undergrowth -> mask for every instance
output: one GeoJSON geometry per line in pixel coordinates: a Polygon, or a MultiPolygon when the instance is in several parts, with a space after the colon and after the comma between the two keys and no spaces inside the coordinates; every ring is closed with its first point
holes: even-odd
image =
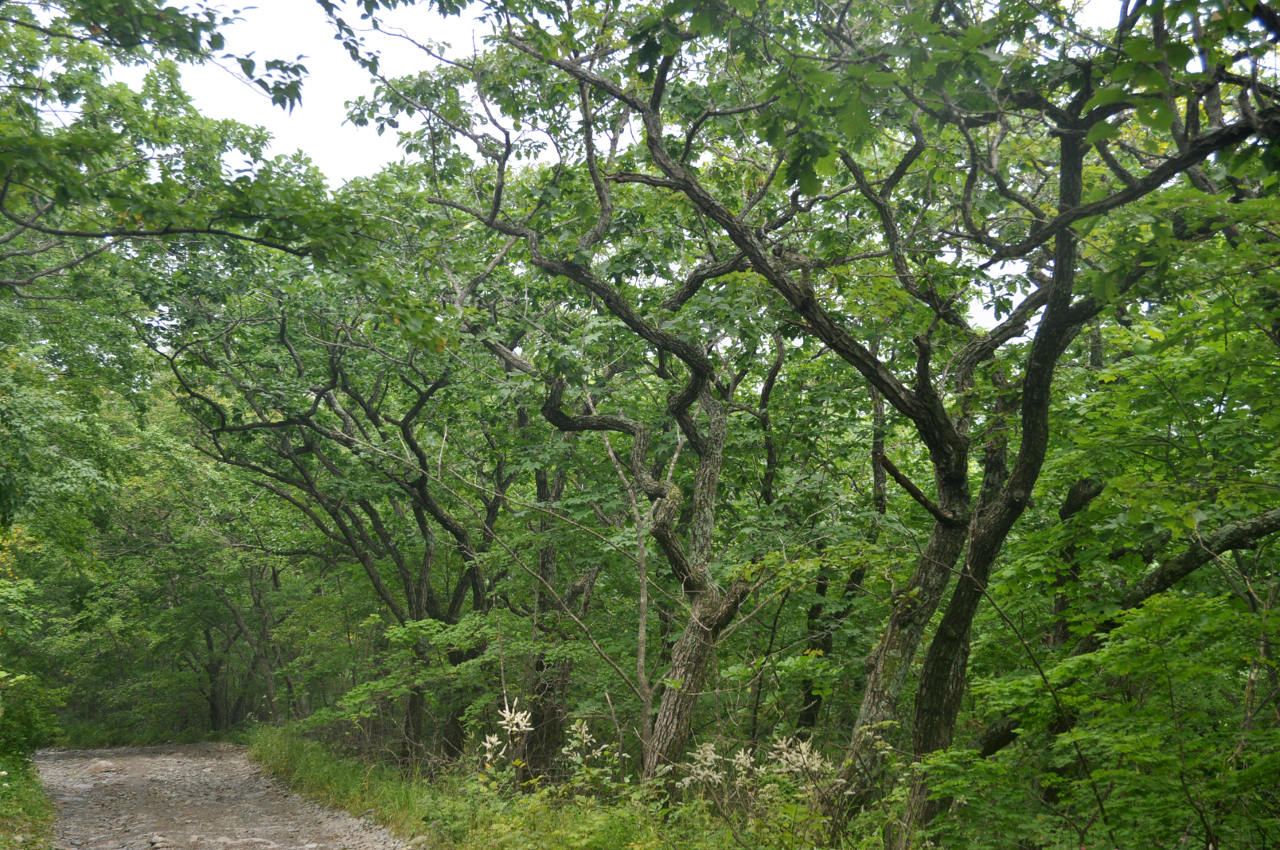
{"type": "Polygon", "coordinates": [[[0,850],[28,850],[49,847],[52,837],[53,808],[38,782],[33,766],[25,757],[14,756],[0,756],[0,850]]]}
{"type": "Polygon", "coordinates": [[[408,776],[396,768],[338,756],[324,746],[286,729],[260,727],[251,735],[251,756],[295,789],[317,801],[359,815],[371,816],[400,837],[432,850],[477,850],[481,848],[615,850],[622,848],[669,848],[677,850],[727,850],[740,847],[797,849],[817,846],[821,827],[791,804],[774,806],[760,817],[725,818],[716,801],[686,788],[668,794],[660,783],[640,784],[614,779],[605,788],[593,774],[589,791],[571,781],[561,785],[522,786],[488,762],[459,764],[454,771],[429,778],[408,776]]]}

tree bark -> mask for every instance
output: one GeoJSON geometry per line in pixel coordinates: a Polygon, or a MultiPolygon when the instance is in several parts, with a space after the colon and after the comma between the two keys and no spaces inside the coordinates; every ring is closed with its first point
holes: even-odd
{"type": "Polygon", "coordinates": [[[955,563],[963,549],[966,533],[964,527],[937,523],[908,587],[896,594],[885,631],[868,662],[868,676],[842,776],[844,787],[853,792],[834,801],[834,820],[842,821],[879,795],[884,759],[879,743],[899,720],[898,704],[927,625],[940,602],[955,563]]]}
{"type": "Polygon", "coordinates": [[[406,702],[404,730],[404,740],[402,744],[402,759],[409,764],[414,764],[421,760],[427,751],[427,696],[424,688],[415,686],[410,688],[406,702]]]}
{"type": "MultiPolygon", "coordinates": [[[[530,694],[528,702],[533,727],[525,743],[526,779],[549,775],[565,741],[565,729],[568,713],[564,703],[573,665],[568,660],[551,660],[546,652],[536,651],[532,660],[530,694]]],[[[538,643],[557,642],[562,639],[556,628],[558,602],[550,591],[557,579],[558,551],[554,545],[547,543],[538,550],[538,582],[532,628],[538,643]]],[[[535,471],[536,498],[540,505],[549,506],[560,500],[567,477],[563,469],[553,478],[542,468],[535,471]]],[[[545,536],[552,532],[552,520],[544,513],[538,521],[538,531],[545,536]]]]}
{"type": "Polygon", "coordinates": [[[737,581],[724,594],[707,591],[694,600],[684,630],[672,649],[671,658],[648,749],[644,753],[642,775],[647,779],[654,778],[663,766],[674,765],[682,755],[691,735],[693,716],[720,633],[734,618],[750,587],[749,583],[737,581]]]}

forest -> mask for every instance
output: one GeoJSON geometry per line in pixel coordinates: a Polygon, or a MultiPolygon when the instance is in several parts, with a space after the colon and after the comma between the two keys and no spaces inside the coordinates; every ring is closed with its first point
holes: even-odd
{"type": "Polygon", "coordinates": [[[203,116],[180,87],[181,63],[231,59],[284,110],[308,96],[300,61],[226,54],[223,13],[151,0],[0,1],[0,749],[14,766],[37,746],[158,741],[282,725],[333,750],[440,782],[469,781],[492,802],[718,825],[730,847],[1280,847],[1280,10],[1261,0],[1124,0],[1095,28],[1063,0],[478,0],[476,50],[458,59],[418,32],[419,74],[385,75],[365,33],[405,0],[317,1],[368,87],[350,117],[398,138],[404,159],[333,190],[304,156],[267,157],[265,130],[203,116]]]}

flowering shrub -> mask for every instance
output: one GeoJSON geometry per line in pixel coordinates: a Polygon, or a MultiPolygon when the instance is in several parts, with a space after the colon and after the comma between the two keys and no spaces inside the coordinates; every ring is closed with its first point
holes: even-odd
{"type": "Polygon", "coordinates": [[[776,740],[759,751],[742,747],[729,756],[719,753],[715,742],[707,741],[696,746],[685,762],[670,767],[668,784],[635,785],[627,764],[628,755],[597,739],[584,718],[571,723],[561,755],[562,779],[554,786],[534,788],[536,782],[518,783],[524,739],[533,729],[530,714],[514,701],[498,710],[497,732],[488,734],[480,741],[480,779],[491,792],[506,789],[537,790],[537,796],[550,800],[590,799],[596,804],[628,802],[682,817],[700,809],[724,822],[740,842],[749,835],[752,846],[768,847],[820,846],[824,842],[826,822],[819,804],[840,790],[839,770],[808,741],[790,737],[776,740]]]}
{"type": "Polygon", "coordinates": [[[614,748],[607,744],[600,743],[590,731],[586,719],[575,720],[569,729],[565,746],[561,750],[566,776],[559,790],[564,796],[588,795],[600,798],[619,799],[623,790],[631,791],[630,778],[626,769],[628,756],[624,753],[615,753],[614,748]]]}
{"type": "Polygon", "coordinates": [[[507,705],[499,711],[500,716],[499,725],[506,733],[509,740],[518,740],[533,730],[530,712],[518,710],[518,697],[511,705],[507,705]]]}
{"type": "Polygon", "coordinates": [[[816,843],[822,839],[825,821],[820,812],[820,802],[837,791],[841,783],[837,768],[807,741],[789,737],[775,740],[768,747],[763,760],[752,749],[740,748],[731,756],[720,755],[713,742],[704,742],[695,748],[688,761],[676,768],[682,775],[676,785],[688,795],[694,795],[706,801],[722,818],[751,829],[757,841],[765,842],[770,832],[785,845],[801,838],[816,843]]]}
{"type": "Polygon", "coordinates": [[[516,785],[519,771],[525,767],[524,754],[525,738],[534,730],[530,711],[518,709],[519,698],[509,703],[505,702],[499,712],[498,726],[502,734],[487,734],[481,742],[482,749],[480,770],[482,781],[491,788],[510,787],[516,785]]]}

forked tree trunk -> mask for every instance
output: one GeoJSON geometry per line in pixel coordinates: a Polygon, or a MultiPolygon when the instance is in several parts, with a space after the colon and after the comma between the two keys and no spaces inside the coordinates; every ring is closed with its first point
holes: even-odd
{"type": "MultiPolygon", "coordinates": [[[[1079,333],[1081,317],[1070,316],[1078,256],[1078,240],[1068,228],[1055,239],[1053,271],[1046,306],[1030,348],[1018,400],[995,412],[999,417],[1020,407],[1021,440],[1012,471],[1006,468],[1006,445],[999,428],[988,444],[983,458],[984,481],[971,526],[964,571],[928,651],[922,671],[913,736],[914,754],[918,759],[950,745],[965,687],[972,624],[1000,549],[1026,506],[1043,465],[1049,438],[1049,406],[1054,368],[1071,340],[1079,333]]],[[[1059,211],[1075,208],[1082,200],[1084,145],[1078,134],[1067,132],[1060,137],[1059,211]]],[[[941,806],[930,799],[925,778],[917,776],[910,791],[903,829],[892,843],[895,848],[905,848],[914,840],[913,832],[936,816],[941,806]]]]}
{"type": "Polygon", "coordinates": [[[643,759],[643,777],[653,779],[664,765],[673,765],[679,761],[691,735],[693,717],[721,631],[735,616],[749,588],[745,582],[736,582],[724,593],[706,591],[695,598],[685,628],[673,647],[660,703],[653,725],[652,735],[643,759]]]}
{"type": "MultiPolygon", "coordinates": [[[[884,634],[869,660],[867,681],[838,790],[826,803],[835,831],[841,830],[850,816],[883,793],[882,782],[885,758],[880,741],[895,734],[900,724],[899,702],[927,626],[942,598],[953,568],[964,546],[967,533],[964,525],[937,522],[907,588],[897,593],[884,634]]],[[[964,507],[953,502],[943,508],[964,507]]]]}

